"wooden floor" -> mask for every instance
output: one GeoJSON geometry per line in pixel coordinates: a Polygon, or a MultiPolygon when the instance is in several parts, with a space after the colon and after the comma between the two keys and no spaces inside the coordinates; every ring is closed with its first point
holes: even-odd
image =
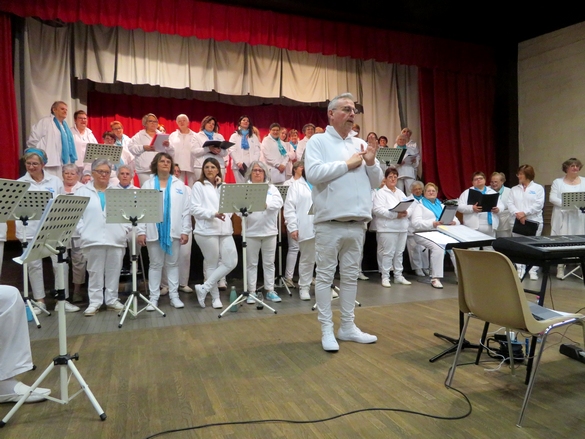
{"type": "MultiPolygon", "coordinates": [[[[194,295],[182,295],[187,307],[182,310],[171,309],[166,298],[161,301],[167,318],[149,312],[127,322],[121,330],[117,326],[117,313],[103,311],[90,319],[79,313],[67,315],[69,352],[79,352],[78,368],[108,416],[102,423],[83,392],[67,406],[49,402],[24,405],[0,432],[1,438],[146,438],[166,430],[189,429],[162,436],[175,439],[192,438],[502,438],[575,438],[585,434],[585,365],[558,354],[561,335],[551,336],[522,430],[515,426],[525,391],[523,366],[514,377],[506,366],[496,371],[497,361],[459,367],[453,385],[467,395],[474,409],[469,417],[459,420],[443,420],[390,410],[414,411],[440,417],[462,417],[469,409],[462,395],[443,387],[452,356],[430,364],[428,359],[448,346],[432,334],[436,332],[457,335],[456,285],[451,275],[441,292],[410,277],[414,285],[382,288],[377,279],[359,283],[360,308],[356,308],[356,323],[364,330],[378,335],[378,343],[370,345],[341,342],[338,354],[328,354],[321,349],[319,325],[309,303],[284,294],[276,315],[247,306],[218,320],[218,310],[197,308],[194,295]],[[278,419],[314,421],[368,408],[386,409],[356,413],[325,422],[297,424],[279,422],[248,423],[255,420],[278,419]],[[207,423],[243,422],[247,424],[190,429],[207,423]]],[[[37,370],[19,376],[25,383],[32,383],[58,353],[56,314],[41,317],[42,329],[30,325],[32,351],[37,370]]],[[[553,282],[552,294],[557,310],[574,311],[585,305],[585,290],[580,280],[570,279],[553,282]]],[[[58,373],[54,370],[42,384],[58,396],[58,373]]],[[[472,321],[468,339],[478,341],[481,323],[472,321]]],[[[566,335],[581,344],[580,329],[570,328],[566,335]]],[[[471,362],[475,352],[468,351],[461,362],[471,362]]],[[[1,405],[0,416],[5,416],[11,405],[1,405]]],[[[73,376],[69,391],[79,388],[73,376]]]]}

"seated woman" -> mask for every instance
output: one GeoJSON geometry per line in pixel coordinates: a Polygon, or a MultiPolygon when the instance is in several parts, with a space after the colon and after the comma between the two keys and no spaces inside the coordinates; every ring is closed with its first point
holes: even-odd
{"type": "Polygon", "coordinates": [[[205,299],[207,294],[211,294],[213,308],[219,309],[223,307],[220,297],[218,286],[218,281],[229,274],[236,266],[238,261],[237,251],[233,237],[233,230],[231,218],[231,214],[219,213],[219,187],[222,183],[221,166],[216,158],[206,158],[203,164],[201,176],[192,188],[191,203],[191,214],[196,220],[195,224],[194,237],[206,261],[204,266],[206,280],[204,284],[194,285],[200,307],[205,308],[205,299]]]}
{"type": "MultiPolygon", "coordinates": [[[[279,191],[274,185],[269,184],[266,200],[266,210],[250,213],[247,218],[246,238],[247,242],[246,252],[247,258],[247,281],[250,294],[255,294],[257,284],[257,270],[260,251],[262,252],[264,287],[266,293],[265,297],[274,302],[278,302],[282,300],[274,290],[275,268],[274,264],[278,230],[277,225],[278,212],[283,205],[283,201],[279,191]]],[[[257,161],[252,163],[247,173],[248,181],[253,184],[269,183],[268,167],[264,163],[257,161]]],[[[248,298],[248,303],[255,303],[253,299],[248,298]]]]}
{"type": "Polygon", "coordinates": [[[143,184],[142,189],[155,189],[163,192],[163,221],[159,223],[139,224],[137,242],[143,246],[147,246],[150,262],[148,279],[150,300],[154,306],[150,305],[145,310],[154,311],[160,297],[160,288],[163,265],[166,270],[169,289],[169,295],[171,306],[178,309],[185,307],[178,294],[179,280],[179,266],[180,246],[188,243],[188,236],[191,232],[190,203],[185,184],[173,175],[174,167],[173,159],[168,153],[157,153],[151,165],[151,172],[153,176],[143,184]]]}
{"type": "Polygon", "coordinates": [[[299,294],[301,300],[310,300],[309,290],[313,277],[315,262],[315,236],[313,224],[313,214],[308,214],[312,205],[312,195],[311,197],[312,186],[306,181],[304,171],[304,163],[300,161],[294,163],[295,173],[300,171],[301,176],[290,185],[284,205],[284,214],[290,239],[297,242],[300,249],[301,255],[299,265],[299,294]]]}
{"type": "MultiPolygon", "coordinates": [[[[437,198],[438,192],[438,188],[434,183],[428,182],[424,188],[424,196],[420,203],[416,204],[412,213],[410,220],[415,232],[422,231],[429,231],[435,229],[444,223],[439,221],[444,207],[437,198]]],[[[444,248],[425,238],[419,236],[415,234],[414,239],[416,243],[426,248],[430,253],[431,285],[433,288],[442,289],[443,286],[440,280],[444,275],[444,248]]],[[[455,261],[453,251],[448,251],[450,257],[455,267],[455,261]]],[[[460,224],[456,217],[450,225],[460,224]]]]}
{"type": "MultiPolygon", "coordinates": [[[[406,246],[408,251],[411,268],[415,271],[416,275],[420,277],[424,277],[430,274],[429,269],[429,263],[428,252],[424,252],[424,247],[417,243],[414,238],[414,230],[412,226],[412,217],[411,219],[408,231],[408,233],[406,246]]],[[[412,183],[410,187],[411,194],[409,199],[414,199],[414,203],[421,203],[423,198],[424,190],[424,183],[417,180],[412,183]]]]}
{"type": "Polygon", "coordinates": [[[381,270],[382,286],[390,288],[390,272],[393,267],[394,283],[408,285],[412,283],[403,277],[403,269],[402,260],[407,238],[408,220],[411,210],[400,212],[395,212],[391,210],[402,201],[406,201],[406,195],[396,187],[399,172],[393,167],[388,167],[385,172],[385,185],[376,192],[373,203],[374,225],[377,234],[378,252],[382,254],[382,265],[381,270]]]}

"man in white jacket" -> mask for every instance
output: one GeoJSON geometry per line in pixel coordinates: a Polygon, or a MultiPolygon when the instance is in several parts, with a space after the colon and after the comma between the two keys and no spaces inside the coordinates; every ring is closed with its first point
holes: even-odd
{"type": "Polygon", "coordinates": [[[378,337],[362,332],[354,323],[354,313],[357,283],[366,223],[372,219],[372,202],[370,190],[379,186],[383,178],[382,171],[376,159],[377,144],[368,144],[353,135],[352,128],[356,111],[352,94],[346,93],[332,99],[328,107],[329,124],[324,134],[312,137],[309,141],[305,153],[305,161],[307,181],[314,186],[312,193],[314,214],[317,273],[315,290],[319,321],[322,326],[322,346],[325,351],[336,352],[340,348],[334,335],[331,305],[331,288],[337,264],[339,259],[341,280],[340,289],[341,326],[337,334],[337,339],[362,343],[374,343],[378,337]]]}

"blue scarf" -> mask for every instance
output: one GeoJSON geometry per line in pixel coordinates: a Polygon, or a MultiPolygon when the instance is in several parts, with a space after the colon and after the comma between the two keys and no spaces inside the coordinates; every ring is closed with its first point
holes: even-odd
{"type": "Polygon", "coordinates": [[[292,147],[293,147],[294,151],[298,150],[297,149],[298,143],[296,144],[292,143],[294,142],[289,142],[292,147]]]}
{"type": "Polygon", "coordinates": [[[244,150],[249,150],[250,145],[249,147],[248,136],[249,130],[245,129],[241,129],[240,132],[242,136],[241,147],[244,150]]]}
{"type": "MultiPolygon", "coordinates": [[[[164,196],[163,219],[163,223],[157,223],[156,225],[159,238],[159,243],[164,252],[172,256],[171,220],[171,189],[172,177],[169,178],[164,196]]],[[[154,177],[154,188],[160,191],[160,182],[157,174],[154,177]]]]}
{"type": "Polygon", "coordinates": [[[61,155],[61,159],[63,164],[74,163],[77,161],[77,156],[73,136],[68,126],[66,121],[64,119],[62,124],[58,121],[56,117],[53,117],[53,121],[59,130],[61,135],[62,150],[61,155]]]}
{"type": "MultiPolygon", "coordinates": [[[[492,225],[492,214],[491,212],[487,212],[487,217],[489,226],[490,225],[492,225]]],[[[484,189],[481,191],[480,192],[483,194],[485,194],[487,190],[487,186],[484,186],[484,189]]],[[[478,191],[480,190],[476,189],[475,186],[473,189],[478,191]]]]}
{"type": "Polygon", "coordinates": [[[434,214],[437,221],[438,221],[442,213],[443,208],[441,204],[436,198],[434,202],[432,202],[423,196],[422,200],[422,204],[434,214]]]}
{"type": "Polygon", "coordinates": [[[280,153],[283,157],[287,155],[287,152],[281,142],[280,137],[275,138],[271,136],[277,143],[279,150],[280,153]]]}
{"type": "Polygon", "coordinates": [[[214,132],[210,132],[204,129],[203,131],[206,136],[207,136],[209,140],[213,140],[213,137],[215,133],[214,132]]]}
{"type": "Polygon", "coordinates": [[[424,197],[421,195],[419,196],[413,195],[413,198],[419,201],[422,201],[424,197]]]}

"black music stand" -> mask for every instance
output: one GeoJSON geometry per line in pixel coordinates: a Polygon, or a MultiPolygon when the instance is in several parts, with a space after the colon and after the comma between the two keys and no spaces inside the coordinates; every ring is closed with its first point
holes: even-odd
{"type": "Polygon", "coordinates": [[[13,259],[18,263],[22,264],[52,255],[58,255],[58,262],[56,280],[56,290],[58,303],[59,335],[59,355],[54,358],[51,363],[3,419],[0,423],[2,428],[55,367],[59,366],[60,376],[60,399],[46,395],[46,399],[62,404],[67,404],[81,392],[85,393],[102,421],[106,419],[106,415],[76,367],[72,362],[79,359],[78,353],[71,355],[67,352],[67,343],[65,307],[65,288],[64,270],[66,247],[80,218],[89,202],[89,198],[70,195],[59,195],[49,204],[42,217],[39,227],[33,240],[21,257],[13,259]],[[68,368],[75,377],[82,388],[70,397],[68,390],[69,381],[67,372],[68,368]]]}
{"type": "Polygon", "coordinates": [[[242,223],[242,242],[243,264],[243,292],[217,317],[220,318],[229,311],[232,307],[236,307],[250,298],[256,303],[258,309],[267,308],[276,314],[276,310],[265,304],[263,300],[248,293],[247,276],[247,257],[246,252],[247,248],[246,237],[246,220],[249,213],[258,211],[262,211],[266,209],[266,200],[268,189],[268,183],[245,183],[241,184],[221,184],[220,194],[219,213],[241,213],[242,223]]]}
{"type": "Polygon", "coordinates": [[[157,223],[163,221],[163,195],[161,191],[154,189],[111,189],[106,189],[106,223],[125,223],[129,221],[132,225],[132,252],[131,257],[132,291],[125,304],[123,310],[118,315],[122,317],[117,328],[122,328],[128,312],[135,318],[149,306],[166,318],[165,313],[138,291],[137,282],[137,262],[138,258],[136,248],[136,228],[138,223],[157,223]],[[147,305],[138,311],[138,298],[142,299],[147,305]]]}

